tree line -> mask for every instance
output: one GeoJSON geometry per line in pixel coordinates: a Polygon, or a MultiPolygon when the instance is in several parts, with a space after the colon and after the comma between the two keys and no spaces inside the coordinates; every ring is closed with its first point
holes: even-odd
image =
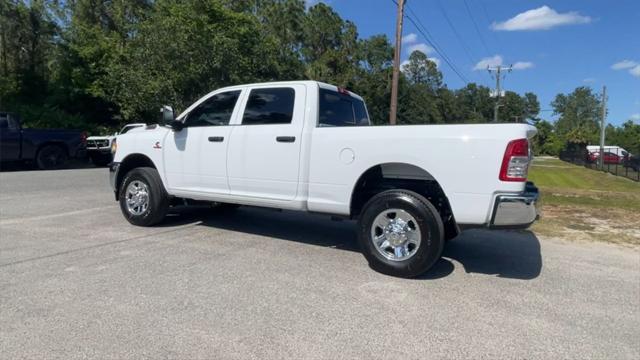
{"type": "MultiPolygon", "coordinates": [[[[354,22],[343,19],[328,4],[320,3],[307,8],[304,0],[48,0],[0,0],[0,110],[18,112],[28,127],[75,127],[95,132],[111,130],[127,122],[156,122],[160,104],[170,104],[181,110],[213,89],[241,83],[309,79],[323,81],[347,88],[365,97],[372,121],[376,124],[388,123],[393,46],[385,34],[361,38],[354,22]]],[[[471,83],[459,89],[448,88],[438,67],[424,53],[414,51],[399,78],[398,124],[439,123],[482,123],[492,121],[495,102],[488,87],[471,83]]],[[[561,117],[555,124],[539,121],[540,106],[536,95],[530,91],[521,95],[508,90],[501,101],[500,119],[507,122],[524,121],[538,123],[544,142],[535,146],[538,152],[552,153],[562,144],[578,136],[570,131],[588,134],[594,124],[571,123],[573,108],[566,96],[556,98],[554,109],[561,117]]],[[[626,134],[625,126],[616,129],[626,134]]]]}

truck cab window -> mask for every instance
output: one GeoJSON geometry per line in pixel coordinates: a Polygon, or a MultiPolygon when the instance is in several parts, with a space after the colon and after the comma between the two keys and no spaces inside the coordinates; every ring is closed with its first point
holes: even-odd
{"type": "Polygon", "coordinates": [[[199,105],[188,114],[185,123],[185,127],[218,126],[228,125],[241,90],[236,90],[217,94],[212,96],[199,105]]]}
{"type": "Polygon", "coordinates": [[[244,125],[275,124],[288,124],[292,122],[295,97],[295,91],[291,88],[267,88],[263,89],[252,89],[244,113],[242,123],[244,125]]]}
{"type": "Polygon", "coordinates": [[[335,91],[320,88],[319,127],[357,126],[370,125],[364,102],[347,94],[342,94],[335,91]]]}

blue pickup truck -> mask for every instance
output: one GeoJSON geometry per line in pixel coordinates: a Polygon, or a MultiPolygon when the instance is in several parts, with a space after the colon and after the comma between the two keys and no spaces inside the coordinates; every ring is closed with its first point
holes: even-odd
{"type": "Polygon", "coordinates": [[[23,161],[33,161],[39,169],[49,170],[63,167],[69,158],[78,158],[86,156],[86,132],[78,130],[54,129],[38,129],[22,128],[19,116],[15,114],[6,112],[0,112],[0,163],[23,161]]]}

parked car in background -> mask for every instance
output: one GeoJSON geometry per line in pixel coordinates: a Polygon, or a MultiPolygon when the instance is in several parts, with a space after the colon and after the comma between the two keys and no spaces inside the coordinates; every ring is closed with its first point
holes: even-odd
{"type": "Polygon", "coordinates": [[[91,136],[87,138],[87,153],[93,164],[97,166],[105,166],[112,161],[112,155],[111,148],[113,140],[120,134],[124,134],[131,130],[146,126],[146,123],[135,123],[126,125],[118,132],[114,133],[113,135],[101,136],[91,136]]]}
{"type": "Polygon", "coordinates": [[[294,81],[234,86],[214,91],[197,101],[176,118],[171,107],[163,106],[163,124],[117,136],[114,161],[110,166],[111,185],[124,217],[133,225],[150,226],[162,221],[171,205],[208,202],[231,209],[240,204],[321,213],[358,220],[358,237],[362,251],[372,267],[381,272],[402,277],[413,277],[425,272],[439,260],[446,240],[456,237],[460,229],[475,227],[524,229],[536,221],[538,190],[527,178],[531,155],[529,141],[537,132],[535,127],[525,124],[371,126],[363,98],[347,90],[315,81],[294,81]]]}
{"type": "MultiPolygon", "coordinates": [[[[619,146],[614,146],[606,145],[603,149],[605,152],[605,163],[609,163],[613,164],[615,162],[611,162],[614,160],[613,155],[617,156],[618,162],[616,163],[622,163],[626,159],[632,157],[630,153],[623,148],[619,146]],[[609,153],[609,162],[607,162],[607,153],[609,153]]],[[[599,157],[600,149],[600,145],[587,145],[587,151],[589,152],[590,160],[594,161],[599,157]],[[595,154],[594,157],[590,155],[595,154]]]]}
{"type": "MultiPolygon", "coordinates": [[[[608,151],[604,153],[604,163],[607,164],[621,164],[625,158],[614,153],[608,151]]],[[[592,152],[594,153],[589,153],[589,160],[592,162],[596,162],[598,161],[600,157],[600,153],[598,152],[592,152]]]]}
{"type": "Polygon", "coordinates": [[[39,169],[56,169],[65,165],[70,158],[78,158],[86,156],[86,132],[78,130],[54,129],[37,129],[23,128],[17,114],[5,112],[0,112],[0,161],[4,162],[15,161],[34,161],[39,169]]]}

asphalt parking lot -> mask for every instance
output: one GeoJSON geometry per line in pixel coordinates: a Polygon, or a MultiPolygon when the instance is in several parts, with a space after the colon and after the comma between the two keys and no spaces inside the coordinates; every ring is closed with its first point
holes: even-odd
{"type": "Polygon", "coordinates": [[[640,359],[640,250],[602,244],[574,243],[537,237],[531,232],[467,232],[448,244],[443,258],[430,273],[418,280],[395,279],[372,271],[357,250],[353,223],[330,221],[327,217],[244,207],[227,214],[203,209],[181,210],[155,229],[131,227],[123,218],[109,188],[106,169],[0,172],[0,358],[240,358],[565,358],[640,359]]]}

